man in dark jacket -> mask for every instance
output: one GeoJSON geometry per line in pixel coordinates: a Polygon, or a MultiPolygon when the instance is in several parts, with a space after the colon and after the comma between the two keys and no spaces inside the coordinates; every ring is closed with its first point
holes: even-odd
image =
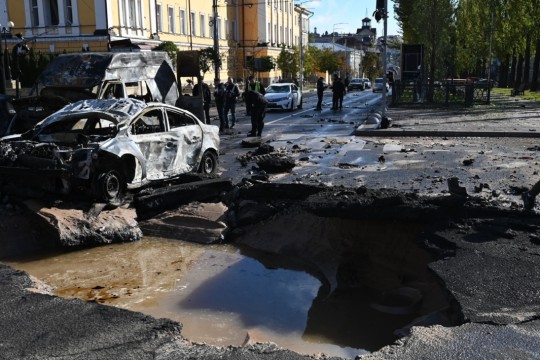
{"type": "Polygon", "coordinates": [[[193,96],[198,96],[199,94],[199,89],[202,85],[203,103],[203,107],[205,115],[205,123],[207,124],[211,124],[209,112],[211,101],[211,92],[209,86],[204,82],[200,83],[202,84],[197,84],[193,89],[193,96]]]}
{"type": "Polygon", "coordinates": [[[225,124],[224,115],[224,110],[225,94],[224,87],[223,83],[221,83],[219,78],[215,78],[214,81],[214,97],[218,114],[218,116],[220,123],[220,132],[222,132],[226,123],[225,124]]]}
{"type": "Polygon", "coordinates": [[[225,93],[225,97],[224,110],[223,115],[225,124],[224,128],[226,129],[229,128],[228,117],[229,110],[231,114],[231,124],[230,129],[234,128],[236,121],[235,111],[236,107],[237,99],[240,94],[238,86],[234,82],[233,77],[229,77],[225,85],[224,84],[225,93]]]}
{"type": "Polygon", "coordinates": [[[338,107],[341,111],[342,107],[343,99],[345,92],[345,87],[343,83],[339,77],[336,77],[336,78],[333,83],[332,87],[333,95],[333,105],[332,110],[338,110],[338,107]]]}
{"type": "Polygon", "coordinates": [[[251,136],[261,136],[264,125],[264,119],[268,102],[265,97],[261,94],[252,90],[250,90],[245,93],[246,103],[250,102],[249,103],[251,107],[250,111],[251,115],[251,123],[252,127],[251,131],[246,135],[251,136]]]}
{"type": "Polygon", "coordinates": [[[318,101],[316,107],[316,111],[321,111],[322,109],[322,104],[324,89],[324,81],[323,77],[319,77],[316,84],[318,101]]]}
{"type": "MultiPolygon", "coordinates": [[[[246,92],[250,90],[254,91],[263,95],[265,95],[265,89],[259,81],[256,81],[253,75],[250,75],[248,79],[247,88],[246,87],[246,92]]],[[[246,112],[249,117],[251,114],[251,104],[249,104],[245,96],[244,99],[246,103],[246,112]]]]}

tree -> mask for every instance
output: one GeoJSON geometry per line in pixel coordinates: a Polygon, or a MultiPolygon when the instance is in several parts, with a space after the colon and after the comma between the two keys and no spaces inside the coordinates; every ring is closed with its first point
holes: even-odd
{"type": "Polygon", "coordinates": [[[361,72],[365,74],[368,78],[373,79],[374,75],[379,75],[381,74],[377,73],[377,69],[379,69],[379,56],[374,52],[366,52],[362,60],[362,67],[361,72]]]}
{"type": "Polygon", "coordinates": [[[342,57],[338,56],[338,54],[334,52],[330,49],[324,49],[320,51],[317,61],[317,70],[323,72],[328,71],[329,73],[333,73],[342,67],[344,61],[342,57]]]}
{"type": "Polygon", "coordinates": [[[151,50],[156,51],[164,51],[168,54],[174,68],[176,69],[176,62],[177,58],[178,48],[172,41],[164,41],[154,48],[151,50]]]}
{"type": "Polygon", "coordinates": [[[282,78],[294,78],[299,70],[299,55],[296,48],[289,50],[286,49],[285,46],[282,46],[282,49],[277,59],[276,60],[276,64],[278,68],[282,71],[282,78]]]}
{"type": "Polygon", "coordinates": [[[211,47],[209,47],[199,51],[199,66],[201,71],[203,75],[211,69],[217,63],[218,67],[221,67],[222,63],[222,58],[220,54],[211,47]]]}
{"type": "Polygon", "coordinates": [[[263,56],[258,58],[254,57],[253,57],[247,61],[246,62],[246,68],[247,68],[253,72],[268,72],[275,69],[275,62],[273,57],[269,56],[263,56]]]}

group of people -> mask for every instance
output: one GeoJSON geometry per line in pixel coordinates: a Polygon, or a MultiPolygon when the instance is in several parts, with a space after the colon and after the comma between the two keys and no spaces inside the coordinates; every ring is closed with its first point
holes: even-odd
{"type": "MultiPolygon", "coordinates": [[[[226,129],[233,129],[236,124],[236,105],[240,96],[240,91],[238,86],[234,81],[232,77],[228,77],[226,83],[222,83],[219,78],[214,79],[214,97],[220,125],[219,130],[221,134],[226,129]]],[[[252,130],[248,132],[248,136],[261,136],[264,125],[264,119],[266,112],[267,101],[264,97],[265,91],[264,87],[252,76],[250,76],[246,85],[246,90],[244,93],[247,115],[251,117],[252,130]]],[[[210,91],[208,85],[203,84],[203,91],[204,107],[206,119],[211,119],[208,114],[211,100],[210,95],[210,91]],[[205,86],[208,88],[208,93],[204,90],[205,86]]]]}
{"type": "MultiPolygon", "coordinates": [[[[348,78],[346,78],[344,83],[340,77],[335,77],[332,86],[332,106],[331,110],[342,110],[344,96],[347,91],[348,82],[348,78]]],[[[316,84],[317,96],[318,99],[315,111],[322,111],[322,106],[323,96],[325,88],[324,77],[319,77],[316,84]]]]}

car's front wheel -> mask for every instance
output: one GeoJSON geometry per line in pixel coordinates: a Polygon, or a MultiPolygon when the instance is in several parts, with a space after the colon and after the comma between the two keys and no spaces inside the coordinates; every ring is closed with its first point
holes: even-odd
{"type": "Polygon", "coordinates": [[[206,151],[203,155],[201,161],[199,171],[200,172],[204,174],[209,175],[215,173],[217,169],[217,163],[218,165],[217,157],[215,153],[211,151],[206,151]]]}
{"type": "Polygon", "coordinates": [[[118,171],[114,170],[108,170],[99,173],[96,177],[93,185],[93,190],[95,198],[100,201],[107,202],[107,203],[116,201],[120,199],[122,195],[124,188],[124,181],[122,175],[118,171]]]}

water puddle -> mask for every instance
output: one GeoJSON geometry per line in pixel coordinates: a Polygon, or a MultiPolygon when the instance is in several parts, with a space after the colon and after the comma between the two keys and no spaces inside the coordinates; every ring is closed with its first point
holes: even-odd
{"type": "Polygon", "coordinates": [[[116,244],[81,250],[43,255],[37,257],[4,261],[8,265],[27,272],[51,286],[55,294],[67,298],[78,298],[142,312],[155,317],[165,317],[181,322],[183,336],[191,341],[222,346],[261,342],[273,342],[284,348],[308,355],[320,353],[349,358],[377,349],[394,341],[393,331],[411,321],[414,317],[392,316],[379,313],[368,306],[373,297],[368,293],[360,291],[334,293],[327,297],[322,297],[321,282],[313,276],[290,265],[284,266],[268,260],[268,254],[242,251],[231,245],[201,245],[174,240],[147,237],[136,243],[116,244]]]}

